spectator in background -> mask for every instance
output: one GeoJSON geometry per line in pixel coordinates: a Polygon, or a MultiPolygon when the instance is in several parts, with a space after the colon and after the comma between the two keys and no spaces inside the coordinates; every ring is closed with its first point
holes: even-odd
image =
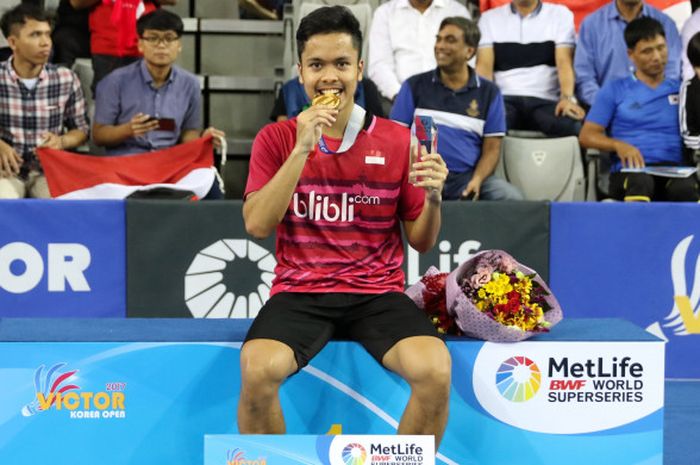
{"type": "Polygon", "coordinates": [[[479,27],[482,33],[477,56],[477,73],[494,81],[504,95],[507,129],[523,129],[540,131],[550,136],[563,136],[578,135],[582,120],[585,114],[574,96],[575,82],[573,67],[573,51],[575,40],[573,14],[565,6],[542,2],[538,0],[517,0],[509,4],[484,12],[479,22],[479,27]]]}
{"type": "Polygon", "coordinates": [[[680,98],[679,107],[680,113],[679,118],[682,137],[685,147],[691,150],[700,150],[700,33],[696,33],[688,42],[686,57],[689,64],[694,72],[692,78],[683,82],[680,92],[680,98]]]}
{"type": "Polygon", "coordinates": [[[56,13],[56,24],[54,29],[52,38],[54,46],[54,53],[52,59],[53,63],[60,64],[71,67],[77,58],[91,58],[90,47],[89,14],[88,10],[77,10],[70,5],[70,0],[61,0],[56,13]]]}
{"type": "Polygon", "coordinates": [[[574,65],[576,75],[577,95],[587,107],[592,105],[599,90],[604,84],[612,80],[628,77],[632,71],[632,62],[627,50],[623,32],[630,21],[643,16],[654,18],[663,25],[668,52],[668,60],[664,76],[669,79],[679,79],[682,49],[680,37],[674,21],[664,13],[646,4],[641,0],[615,0],[600,8],[584,19],[579,30],[579,37],[575,52],[574,65]]]}
{"type": "Polygon", "coordinates": [[[695,201],[700,200],[697,177],[673,178],[652,175],[638,171],[647,165],[676,166],[684,164],[678,120],[679,80],[665,77],[665,69],[668,60],[664,26],[658,21],[649,17],[640,17],[630,22],[623,32],[629,55],[636,71],[628,77],[607,82],[600,90],[588,115],[580,136],[580,142],[585,147],[614,153],[614,162],[610,178],[610,194],[615,199],[629,201],[665,200],[670,201],[695,201]]]}
{"type": "MultiPolygon", "coordinates": [[[[183,31],[183,24],[179,16],[166,10],[157,10],[140,17],[136,25],[139,37],[138,48],[143,55],[142,59],[116,70],[101,81],[97,87],[93,137],[95,143],[106,147],[107,156],[145,152],[169,147],[198,138],[201,134],[201,90],[197,77],[174,64],[181,50],[180,38],[183,31]]],[[[209,128],[204,132],[223,137],[224,133],[214,128],[209,128]]]]}
{"type": "MultiPolygon", "coordinates": [[[[298,115],[302,111],[309,107],[311,103],[298,77],[289,80],[281,87],[274,104],[270,117],[271,121],[283,121],[298,115]]],[[[355,103],[364,108],[371,114],[381,117],[385,117],[377,87],[371,79],[363,78],[358,84],[354,97],[355,103]]]]}
{"type": "MultiPolygon", "coordinates": [[[[700,10],[696,10],[685,22],[681,30],[681,37],[682,51],[686,52],[688,49],[689,43],[691,39],[696,33],[700,32],[700,10]]],[[[695,75],[694,67],[689,60],[687,53],[681,53],[682,71],[682,80],[685,81],[692,79],[695,75]]]]}
{"type": "MultiPolygon", "coordinates": [[[[0,0],[0,14],[1,14],[13,8],[19,4],[30,4],[41,8],[43,4],[43,0],[0,0]]],[[[5,37],[0,35],[0,61],[5,61],[12,55],[12,51],[8,45],[5,37]]]]}
{"type": "Polygon", "coordinates": [[[480,33],[476,23],[463,17],[450,17],[442,20],[434,47],[437,64],[437,69],[410,77],[402,85],[391,113],[391,118],[406,125],[411,125],[415,115],[432,116],[438,127],[438,151],[443,157],[449,170],[443,193],[444,200],[473,197],[489,200],[523,200],[523,194],[508,182],[492,175],[499,161],[501,140],[505,132],[505,123],[503,99],[497,87],[490,81],[480,78],[467,63],[474,55],[479,43],[480,33]]]}
{"type": "Polygon", "coordinates": [[[471,17],[465,6],[453,0],[392,0],[379,6],[374,12],[369,35],[369,48],[368,75],[377,85],[382,96],[389,101],[393,101],[402,83],[410,76],[433,69],[436,65],[433,49],[435,38],[441,21],[446,17],[455,16],[471,17]]]}
{"type": "Polygon", "coordinates": [[[84,98],[78,77],[69,69],[48,64],[51,48],[51,26],[47,12],[32,5],[22,4],[6,12],[0,20],[0,27],[13,53],[9,59],[0,64],[0,198],[50,197],[45,177],[35,153],[35,147],[40,146],[63,150],[78,147],[86,141],[89,129],[84,98]]]}
{"type": "Polygon", "coordinates": [[[241,19],[260,19],[277,20],[282,19],[284,4],[287,3],[291,3],[291,0],[239,0],[238,4],[241,14],[241,19]]]}
{"type": "Polygon", "coordinates": [[[177,0],[114,0],[110,1],[98,0],[70,0],[71,6],[76,9],[91,8],[89,15],[90,38],[92,59],[94,75],[92,86],[93,93],[101,79],[115,69],[138,60],[141,55],[137,44],[136,21],[142,15],[153,11],[161,5],[175,5],[177,0]]]}

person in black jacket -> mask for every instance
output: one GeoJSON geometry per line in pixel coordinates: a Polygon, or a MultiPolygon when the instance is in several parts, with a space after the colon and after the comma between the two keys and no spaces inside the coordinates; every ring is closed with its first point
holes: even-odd
{"type": "Polygon", "coordinates": [[[700,32],[694,35],[689,41],[686,54],[694,70],[695,74],[691,79],[684,82],[681,87],[679,111],[680,127],[684,145],[687,149],[694,150],[700,150],[700,39],[700,32]]]}

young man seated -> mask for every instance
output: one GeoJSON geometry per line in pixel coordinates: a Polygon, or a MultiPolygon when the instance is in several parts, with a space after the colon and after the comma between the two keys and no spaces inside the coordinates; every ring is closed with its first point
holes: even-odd
{"type": "Polygon", "coordinates": [[[86,141],[89,129],[85,101],[78,78],[72,71],[48,63],[52,45],[49,15],[42,10],[29,4],[21,4],[4,13],[0,22],[4,34],[12,51],[12,55],[7,61],[0,63],[0,198],[21,198],[25,197],[44,198],[50,197],[47,183],[35,151],[38,146],[60,149],[70,149],[80,146],[86,141]]]}
{"type": "Polygon", "coordinates": [[[641,17],[629,23],[624,32],[629,56],[636,69],[629,77],[608,82],[601,88],[583,126],[580,136],[581,146],[613,153],[614,162],[610,177],[610,196],[615,199],[629,201],[647,201],[655,200],[678,201],[695,201],[699,199],[697,178],[693,176],[682,178],[672,178],[640,172],[646,165],[677,166],[684,164],[678,116],[679,92],[679,80],[666,78],[664,71],[668,57],[664,28],[660,22],[648,17],[641,17]]]}
{"type": "Polygon", "coordinates": [[[438,444],[447,422],[451,366],[449,351],[424,313],[404,294],[402,225],[410,245],[421,252],[433,247],[440,229],[441,192],[448,171],[440,155],[423,153],[422,160],[409,167],[409,129],[366,112],[353,98],[364,67],[359,55],[363,41],[357,20],[345,6],[321,7],[301,20],[296,36],[299,47],[299,76],[307,94],[315,104],[292,119],[264,127],[254,140],[243,212],[247,232],[260,239],[276,232],[277,265],[270,298],[254,320],[241,350],[241,389],[238,410],[238,428],[241,433],[285,433],[285,425],[278,393],[282,381],[303,368],[334,335],[359,341],[380,364],[406,379],[412,392],[397,431],[402,434],[433,434],[438,444]],[[409,169],[420,181],[409,183],[409,169]]]}
{"type": "MultiPolygon", "coordinates": [[[[158,9],[139,18],[136,25],[139,38],[138,46],[143,55],[142,59],[114,71],[105,77],[97,86],[93,134],[95,144],[105,146],[107,155],[135,154],[166,148],[195,139],[207,133],[223,137],[224,132],[210,127],[203,133],[201,129],[201,92],[198,79],[192,74],[174,64],[182,48],[180,40],[183,30],[182,20],[175,14],[166,10],[158,9]]],[[[217,182],[209,196],[219,197],[217,182]]]]}

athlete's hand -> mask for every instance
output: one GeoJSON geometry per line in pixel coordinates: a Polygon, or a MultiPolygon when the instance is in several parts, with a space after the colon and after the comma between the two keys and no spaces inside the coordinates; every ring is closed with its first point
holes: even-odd
{"type": "Polygon", "coordinates": [[[421,156],[419,160],[413,164],[410,178],[416,180],[412,183],[418,187],[423,187],[431,197],[436,197],[436,200],[440,198],[448,173],[448,169],[442,157],[437,153],[428,153],[425,147],[421,145],[421,156]]]}
{"type": "Polygon", "coordinates": [[[335,122],[338,114],[338,110],[326,106],[319,105],[312,106],[298,115],[297,120],[297,137],[295,150],[307,154],[313,151],[315,146],[321,138],[323,127],[331,127],[335,122]]]}

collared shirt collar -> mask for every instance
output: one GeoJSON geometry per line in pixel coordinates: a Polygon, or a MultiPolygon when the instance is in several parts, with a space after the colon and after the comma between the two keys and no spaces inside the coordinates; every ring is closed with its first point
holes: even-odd
{"type": "MultiPolygon", "coordinates": [[[[535,16],[539,14],[542,9],[543,5],[542,1],[538,1],[538,3],[534,10],[527,16],[535,16]]],[[[515,5],[512,1],[510,4],[510,9],[513,14],[519,14],[518,10],[516,9],[515,5]]]]}
{"type": "MultiPolygon", "coordinates": [[[[429,9],[433,7],[443,8],[447,6],[447,0],[433,0],[431,4],[428,8],[429,9]]],[[[413,8],[409,1],[410,0],[399,0],[398,5],[399,8],[413,8]]]]}
{"type": "MultiPolygon", "coordinates": [[[[624,20],[620,14],[615,0],[607,5],[608,9],[607,14],[608,19],[617,19],[624,20]]],[[[644,1],[642,4],[642,8],[638,17],[643,16],[650,16],[650,7],[644,1]]]]}
{"type": "MultiPolygon", "coordinates": [[[[20,82],[22,78],[18,75],[12,63],[13,57],[14,56],[10,56],[5,63],[9,74],[13,82],[20,82]]],[[[47,69],[46,71],[46,66],[43,66],[41,71],[37,77],[39,82],[45,80],[48,75],[47,69]]]]}
{"type": "MultiPolygon", "coordinates": [[[[478,76],[473,68],[467,65],[469,72],[469,76],[467,84],[463,87],[454,92],[461,92],[466,91],[470,89],[480,87],[480,80],[478,76]]],[[[440,75],[440,71],[439,67],[433,71],[432,82],[439,83],[444,86],[441,80],[440,75]]]]}
{"type": "MultiPolygon", "coordinates": [[[[143,57],[140,61],[139,66],[141,76],[144,82],[150,85],[153,83],[153,78],[150,73],[143,57]]],[[[172,83],[174,81],[176,74],[176,70],[175,66],[171,66],[171,69],[167,81],[168,83],[172,83]]]]}

